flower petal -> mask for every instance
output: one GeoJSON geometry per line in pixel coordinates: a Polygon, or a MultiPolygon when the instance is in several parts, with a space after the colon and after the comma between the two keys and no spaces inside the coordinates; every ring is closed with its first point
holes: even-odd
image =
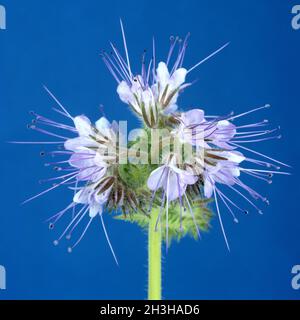
{"type": "Polygon", "coordinates": [[[204,111],[200,109],[193,109],[189,111],[184,113],[182,118],[185,126],[196,125],[202,123],[204,120],[204,111]]]}
{"type": "Polygon", "coordinates": [[[97,147],[99,146],[96,141],[93,140],[87,137],[83,137],[78,137],[71,139],[66,140],[64,144],[64,148],[67,150],[74,151],[78,151],[78,149],[82,149],[84,147],[97,147]]]}
{"type": "Polygon", "coordinates": [[[110,129],[111,125],[109,121],[104,117],[102,117],[97,121],[96,121],[95,125],[97,129],[98,130],[102,133],[105,133],[107,129],[110,129]]]}
{"type": "Polygon", "coordinates": [[[129,86],[125,81],[121,81],[117,88],[117,92],[122,102],[127,103],[125,104],[131,103],[132,99],[132,92],[129,86]]]}
{"type": "Polygon", "coordinates": [[[151,190],[155,190],[163,185],[164,181],[166,178],[166,173],[165,166],[162,166],[152,171],[148,179],[147,184],[148,188],[151,190]]]}
{"type": "Polygon", "coordinates": [[[210,198],[212,196],[213,190],[213,185],[210,181],[210,179],[205,179],[204,184],[204,194],[206,198],[210,198]]]}
{"type": "Polygon", "coordinates": [[[157,82],[159,82],[161,87],[163,88],[168,84],[170,77],[170,75],[167,66],[164,62],[159,62],[158,66],[156,72],[157,70],[157,82]]]}
{"type": "Polygon", "coordinates": [[[101,205],[97,203],[92,203],[94,204],[90,205],[89,210],[89,214],[90,218],[94,218],[99,212],[99,214],[102,213],[102,205],[101,205]]]}
{"type": "Polygon", "coordinates": [[[179,68],[173,73],[170,79],[170,84],[174,90],[180,87],[185,81],[186,76],[187,74],[187,70],[183,68],[179,68]]]}
{"type": "Polygon", "coordinates": [[[69,164],[73,167],[78,168],[85,168],[94,165],[94,162],[95,152],[94,152],[90,150],[84,150],[82,153],[78,152],[73,153],[70,158],[69,160],[69,164]]]}
{"type": "Polygon", "coordinates": [[[90,121],[86,116],[82,115],[74,118],[74,124],[77,130],[79,135],[82,136],[87,136],[91,134],[92,132],[91,122],[90,121]]]}

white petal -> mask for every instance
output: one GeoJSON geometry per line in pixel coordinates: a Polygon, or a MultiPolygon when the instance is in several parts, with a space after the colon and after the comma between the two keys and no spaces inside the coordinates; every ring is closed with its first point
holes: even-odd
{"type": "Polygon", "coordinates": [[[198,177],[187,172],[184,172],[184,174],[181,174],[181,178],[184,184],[188,184],[191,185],[195,184],[198,180],[198,177]]]}
{"type": "Polygon", "coordinates": [[[174,173],[175,175],[179,175],[179,179],[180,183],[185,184],[194,184],[198,179],[198,177],[192,173],[186,170],[181,169],[176,166],[176,163],[174,166],[173,160],[169,165],[169,166],[174,173]]]}
{"type": "Polygon", "coordinates": [[[242,153],[238,152],[228,152],[227,151],[226,156],[228,160],[236,163],[240,163],[246,159],[243,155],[242,153]]]}
{"type": "Polygon", "coordinates": [[[111,187],[104,192],[103,192],[99,194],[96,193],[94,196],[95,201],[99,204],[101,205],[105,204],[105,203],[107,200],[110,194],[111,190],[113,187],[112,185],[111,187]]]}
{"type": "Polygon", "coordinates": [[[170,78],[169,72],[167,66],[164,62],[159,62],[157,69],[157,83],[158,81],[163,89],[168,83],[170,78]]]}
{"type": "Polygon", "coordinates": [[[189,111],[184,113],[182,117],[185,125],[186,126],[197,124],[199,124],[203,122],[204,120],[204,111],[200,109],[193,109],[189,111]]]}
{"type": "Polygon", "coordinates": [[[238,167],[234,167],[236,168],[233,168],[230,170],[232,175],[236,177],[239,177],[240,175],[240,171],[238,167]]]}
{"type": "Polygon", "coordinates": [[[145,104],[146,106],[150,104],[152,104],[153,101],[151,92],[149,91],[151,90],[146,90],[142,92],[142,100],[145,104]]]}
{"type": "Polygon", "coordinates": [[[73,198],[73,202],[77,203],[86,204],[88,201],[88,195],[89,195],[87,191],[84,189],[82,189],[76,193],[73,198]]]}
{"type": "Polygon", "coordinates": [[[93,160],[95,165],[98,167],[103,167],[107,168],[107,164],[104,160],[102,155],[98,152],[97,152],[93,160]]]}
{"type": "Polygon", "coordinates": [[[85,150],[83,153],[84,153],[84,155],[75,152],[70,158],[69,160],[69,164],[74,167],[77,168],[85,168],[94,165],[94,161],[95,153],[90,151],[85,150]]]}
{"type": "Polygon", "coordinates": [[[132,102],[133,97],[132,92],[129,86],[125,81],[121,81],[117,88],[117,92],[122,102],[126,103],[127,104],[132,102]]]}
{"type": "Polygon", "coordinates": [[[213,186],[209,180],[207,179],[205,179],[204,184],[204,194],[206,198],[210,198],[212,196],[213,190],[213,186]]]}
{"type": "Polygon", "coordinates": [[[96,203],[95,203],[91,205],[90,204],[89,210],[89,214],[90,218],[94,218],[99,212],[100,214],[100,209],[102,209],[102,206],[96,203]]]}
{"type": "Polygon", "coordinates": [[[94,176],[98,173],[97,172],[98,168],[93,167],[93,168],[84,169],[77,175],[77,179],[80,180],[84,180],[82,181],[88,180],[92,180],[92,181],[96,180],[94,176]]]}
{"type": "Polygon", "coordinates": [[[78,149],[82,149],[84,147],[97,147],[98,145],[95,141],[89,138],[85,137],[79,137],[75,138],[66,140],[64,144],[64,148],[67,150],[74,151],[78,151],[78,149]]]}
{"type": "MultiPolygon", "coordinates": [[[[167,195],[168,201],[172,201],[178,198],[180,194],[181,195],[182,195],[185,188],[185,186],[181,184],[183,183],[178,183],[177,176],[174,172],[170,172],[168,181],[167,182],[167,177],[165,180],[164,190],[168,192],[167,195]],[[168,186],[167,183],[168,182],[168,186]]],[[[179,180],[180,182],[180,177],[179,180]]]]}
{"type": "Polygon", "coordinates": [[[187,70],[183,68],[179,68],[173,73],[170,79],[170,83],[173,89],[176,89],[180,87],[185,81],[186,76],[187,72],[187,70]]]}
{"type": "Polygon", "coordinates": [[[102,117],[97,121],[96,121],[95,125],[97,129],[98,130],[102,133],[107,132],[105,131],[111,127],[111,126],[110,122],[104,117],[102,117]]]}
{"type": "Polygon", "coordinates": [[[151,190],[156,190],[156,189],[161,187],[164,182],[166,175],[167,170],[165,170],[165,166],[162,166],[152,171],[148,179],[147,184],[148,188],[151,190]],[[162,176],[163,174],[163,178],[162,176]]]}
{"type": "Polygon", "coordinates": [[[174,113],[178,108],[178,105],[174,104],[172,104],[170,105],[163,110],[163,112],[166,116],[167,115],[174,113]]]}
{"type": "Polygon", "coordinates": [[[91,134],[92,132],[91,123],[89,119],[86,116],[83,115],[75,117],[73,121],[74,121],[75,126],[80,136],[87,136],[91,134]]]}

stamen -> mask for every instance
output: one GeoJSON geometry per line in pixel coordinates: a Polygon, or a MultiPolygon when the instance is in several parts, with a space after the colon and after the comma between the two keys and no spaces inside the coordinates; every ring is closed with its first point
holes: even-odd
{"type": "Polygon", "coordinates": [[[226,234],[224,228],[221,215],[220,212],[218,202],[216,192],[214,187],[213,189],[214,195],[217,211],[220,224],[221,228],[224,238],[228,251],[230,252],[230,249],[226,234]]]}
{"type": "Polygon", "coordinates": [[[231,142],[228,142],[231,144],[235,146],[248,151],[253,153],[270,160],[274,162],[290,168],[292,167],[284,163],[267,156],[263,154],[248,148],[243,146],[240,146],[239,144],[231,142]]]}
{"type": "Polygon", "coordinates": [[[42,144],[48,145],[47,144],[51,145],[49,144],[62,144],[65,142],[63,141],[49,141],[51,142],[47,141],[8,141],[8,143],[17,144],[31,144],[35,145],[42,144]]]}
{"type": "Polygon", "coordinates": [[[101,221],[105,236],[111,251],[117,265],[119,266],[119,264],[116,256],[110,241],[106,228],[104,222],[103,218],[102,213],[100,215],[101,221]]]}
{"type": "Polygon", "coordinates": [[[32,197],[28,199],[21,203],[23,204],[27,203],[38,197],[43,195],[48,192],[60,186],[66,182],[69,181],[74,178],[72,175],[71,177],[62,182],[51,187],[32,197]]]}
{"type": "Polygon", "coordinates": [[[154,82],[156,79],[156,56],[155,43],[155,39],[153,36],[152,43],[152,49],[153,59],[152,74],[152,84],[154,84],[154,82]]]}
{"type": "Polygon", "coordinates": [[[90,218],[84,230],[79,238],[73,246],[68,248],[68,252],[71,253],[74,248],[78,245],[83,238],[87,231],[90,226],[91,222],[92,222],[93,218],[90,218]]]}
{"type": "MultiPolygon", "coordinates": [[[[86,214],[89,209],[89,207],[88,205],[84,205],[81,209],[71,221],[61,235],[58,240],[61,240],[66,234],[70,228],[80,215],[82,213],[81,217],[79,218],[79,222],[81,221],[86,214]]],[[[77,223],[76,225],[78,225],[78,220],[77,223]]]]}
{"type": "Polygon", "coordinates": [[[205,58],[196,64],[187,71],[187,73],[189,73],[196,68],[208,60],[221,51],[229,45],[229,42],[227,43],[221,47],[205,58]]]}
{"type": "Polygon", "coordinates": [[[120,22],[122,34],[124,47],[127,61],[128,71],[129,69],[129,73],[132,77],[132,74],[130,64],[128,51],[127,46],[125,34],[122,21],[120,18],[120,22]]]}
{"type": "Polygon", "coordinates": [[[221,199],[231,214],[235,223],[238,223],[239,222],[234,213],[230,207],[227,203],[226,201],[221,194],[221,193],[218,192],[217,187],[216,190],[221,199]]]}
{"type": "Polygon", "coordinates": [[[174,49],[176,45],[177,39],[178,41],[178,37],[171,36],[170,39],[170,47],[167,58],[166,63],[167,67],[168,66],[170,59],[172,55],[174,49]]]}
{"type": "Polygon", "coordinates": [[[230,121],[235,119],[249,114],[263,109],[270,108],[271,106],[270,104],[266,104],[266,105],[261,107],[255,108],[249,111],[239,114],[228,119],[226,120],[230,121]]]}
{"type": "Polygon", "coordinates": [[[64,112],[69,118],[73,119],[73,118],[70,114],[60,102],[50,91],[46,86],[43,86],[44,88],[47,92],[53,99],[61,108],[64,112]]]}
{"type": "Polygon", "coordinates": [[[242,197],[249,203],[259,212],[262,210],[259,208],[250,200],[243,194],[238,190],[232,186],[230,185],[226,185],[240,195],[242,197]]]}

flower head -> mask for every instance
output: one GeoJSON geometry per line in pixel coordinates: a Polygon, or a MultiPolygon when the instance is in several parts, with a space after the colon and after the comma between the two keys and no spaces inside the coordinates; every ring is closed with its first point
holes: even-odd
{"type": "MultiPolygon", "coordinates": [[[[178,107],[178,98],[181,92],[192,83],[187,81],[188,74],[227,46],[226,44],[190,68],[183,66],[189,35],[182,41],[177,37],[171,37],[170,49],[165,60],[157,62],[154,39],[152,46],[152,57],[146,65],[146,51],[142,56],[141,72],[133,73],[130,62],[123,25],[121,21],[121,28],[125,53],[124,59],[114,44],[111,44],[112,53],[102,52],[102,59],[117,82],[117,92],[122,102],[126,103],[143,121],[146,127],[146,133],[154,136],[153,129],[165,129],[163,140],[169,140],[169,150],[154,150],[160,162],[143,164],[128,163],[124,164],[119,161],[123,151],[129,159],[135,155],[135,151],[130,153],[121,149],[119,126],[115,121],[111,123],[104,117],[93,123],[84,115],[73,117],[47,88],[45,88],[61,109],[53,109],[70,122],[57,122],[33,112],[35,118],[29,128],[58,139],[54,141],[38,142],[24,142],[34,144],[57,145],[58,149],[47,153],[53,157],[64,156],[63,160],[47,163],[46,166],[53,166],[60,175],[44,181],[56,184],[25,201],[25,203],[61,186],[65,186],[73,191],[73,199],[66,207],[48,219],[51,230],[63,216],[70,214],[70,222],[58,239],[53,242],[57,245],[63,237],[70,239],[79,226],[85,222],[85,227],[75,243],[68,248],[69,253],[79,244],[94,219],[100,217],[103,230],[114,257],[117,261],[106,230],[103,218],[105,212],[122,211],[122,219],[128,216],[142,226],[148,225],[152,208],[159,211],[156,228],[160,225],[168,249],[170,223],[172,235],[177,234],[178,238],[188,233],[200,237],[200,231],[208,228],[211,215],[206,205],[210,198],[214,199],[217,213],[226,244],[229,249],[218,200],[225,205],[235,222],[239,222],[235,211],[249,213],[223,190],[227,188],[261,214],[261,207],[254,200],[260,200],[265,204],[269,204],[268,199],[243,181],[245,175],[270,184],[274,174],[286,175],[290,173],[281,170],[280,166],[290,166],[246,146],[263,141],[280,138],[279,128],[267,129],[268,121],[237,125],[235,121],[251,113],[271,107],[267,105],[237,115],[233,113],[223,116],[212,116],[205,114],[204,110],[197,108],[184,112],[178,107]],[[55,130],[50,132],[47,127],[55,130]]],[[[150,138],[145,145],[145,150],[138,150],[148,158],[148,152],[154,142],[150,138]]],[[[158,146],[163,143],[159,139],[158,146]]],[[[136,142],[130,141],[133,146],[136,142]]]]}

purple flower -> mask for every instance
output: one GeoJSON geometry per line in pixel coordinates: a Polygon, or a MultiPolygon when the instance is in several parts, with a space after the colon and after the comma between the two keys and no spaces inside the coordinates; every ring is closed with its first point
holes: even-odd
{"type": "MultiPolygon", "coordinates": [[[[199,236],[200,236],[199,228],[196,223],[193,211],[188,198],[186,194],[186,189],[188,185],[192,185],[197,182],[198,178],[191,170],[185,169],[181,169],[176,162],[176,156],[171,154],[166,161],[166,163],[158,168],[152,171],[148,179],[147,184],[148,188],[153,191],[151,200],[149,211],[151,211],[152,203],[156,194],[159,189],[163,190],[161,199],[161,203],[160,212],[156,224],[156,228],[158,224],[165,207],[166,219],[166,248],[168,248],[168,220],[169,206],[171,201],[179,200],[180,206],[180,219],[182,223],[182,210],[185,210],[184,202],[186,202],[189,208],[191,214],[194,220],[195,225],[199,236]]],[[[180,225],[181,229],[182,229],[182,224],[180,225]]]]}
{"type": "Polygon", "coordinates": [[[234,221],[238,222],[233,209],[248,213],[248,210],[242,209],[220,189],[220,186],[226,186],[237,194],[260,213],[263,212],[254,202],[251,198],[255,200],[261,200],[268,205],[269,202],[266,197],[262,195],[246,184],[242,181],[240,176],[244,174],[271,184],[271,179],[274,174],[281,174],[286,175],[290,173],[280,171],[280,165],[288,167],[288,165],[256,151],[245,146],[245,144],[257,143],[263,141],[281,138],[281,134],[276,134],[279,128],[271,129],[263,129],[269,122],[265,120],[260,122],[237,126],[230,122],[249,114],[270,107],[269,104],[241,114],[235,115],[231,114],[225,117],[211,116],[205,116],[203,110],[195,109],[178,115],[177,118],[179,124],[171,133],[176,136],[184,143],[190,143],[198,147],[194,163],[195,165],[194,170],[201,171],[199,177],[203,182],[204,192],[204,196],[208,198],[214,197],[221,226],[228,249],[229,247],[226,235],[224,229],[218,203],[218,198],[222,201],[233,217],[234,221]],[[247,162],[262,168],[252,168],[247,167],[247,162]],[[251,153],[259,157],[258,159],[245,155],[245,153],[251,153]]]}
{"type": "Polygon", "coordinates": [[[189,33],[183,41],[177,37],[171,37],[170,42],[170,48],[165,61],[160,61],[157,65],[156,51],[154,38],[152,45],[152,57],[146,66],[146,50],[142,56],[141,71],[137,73],[133,73],[131,67],[124,28],[121,20],[121,28],[125,53],[125,59],[111,42],[112,52],[111,56],[103,50],[102,57],[105,64],[117,82],[118,83],[117,92],[122,102],[128,104],[145,122],[148,127],[157,127],[159,118],[164,115],[168,115],[175,112],[178,108],[176,103],[180,92],[192,83],[186,83],[186,78],[187,74],[212,57],[226,47],[228,43],[223,46],[193,66],[189,70],[183,67],[184,59],[188,43],[189,33]],[[175,55],[176,47],[178,47],[177,56],[175,55]],[[172,66],[170,66],[172,60],[172,66]]]}
{"type": "MultiPolygon", "coordinates": [[[[41,180],[41,182],[56,182],[53,186],[26,200],[24,204],[61,186],[65,186],[74,191],[73,201],[65,208],[48,219],[50,229],[53,229],[57,222],[65,215],[70,214],[70,222],[57,240],[53,241],[56,246],[63,237],[70,239],[74,231],[87,219],[84,229],[76,242],[68,248],[69,252],[80,243],[94,219],[99,215],[109,246],[117,263],[117,260],[109,239],[103,220],[103,209],[107,204],[114,182],[114,178],[111,173],[111,169],[115,164],[115,154],[111,153],[115,150],[118,127],[115,122],[111,123],[103,116],[93,125],[88,118],[84,115],[73,117],[69,113],[53,95],[50,91],[46,88],[51,97],[58,103],[61,109],[53,109],[58,113],[69,120],[69,124],[57,122],[31,111],[35,118],[29,128],[47,135],[58,138],[60,141],[32,142],[17,142],[15,143],[54,145],[58,145],[58,149],[46,153],[55,158],[61,156],[68,158],[66,159],[46,163],[46,166],[53,166],[56,171],[61,173],[60,175],[46,180],[41,180]],[[66,132],[67,136],[44,129],[47,127],[66,132]]],[[[42,155],[47,154],[42,151],[42,155]]]]}

